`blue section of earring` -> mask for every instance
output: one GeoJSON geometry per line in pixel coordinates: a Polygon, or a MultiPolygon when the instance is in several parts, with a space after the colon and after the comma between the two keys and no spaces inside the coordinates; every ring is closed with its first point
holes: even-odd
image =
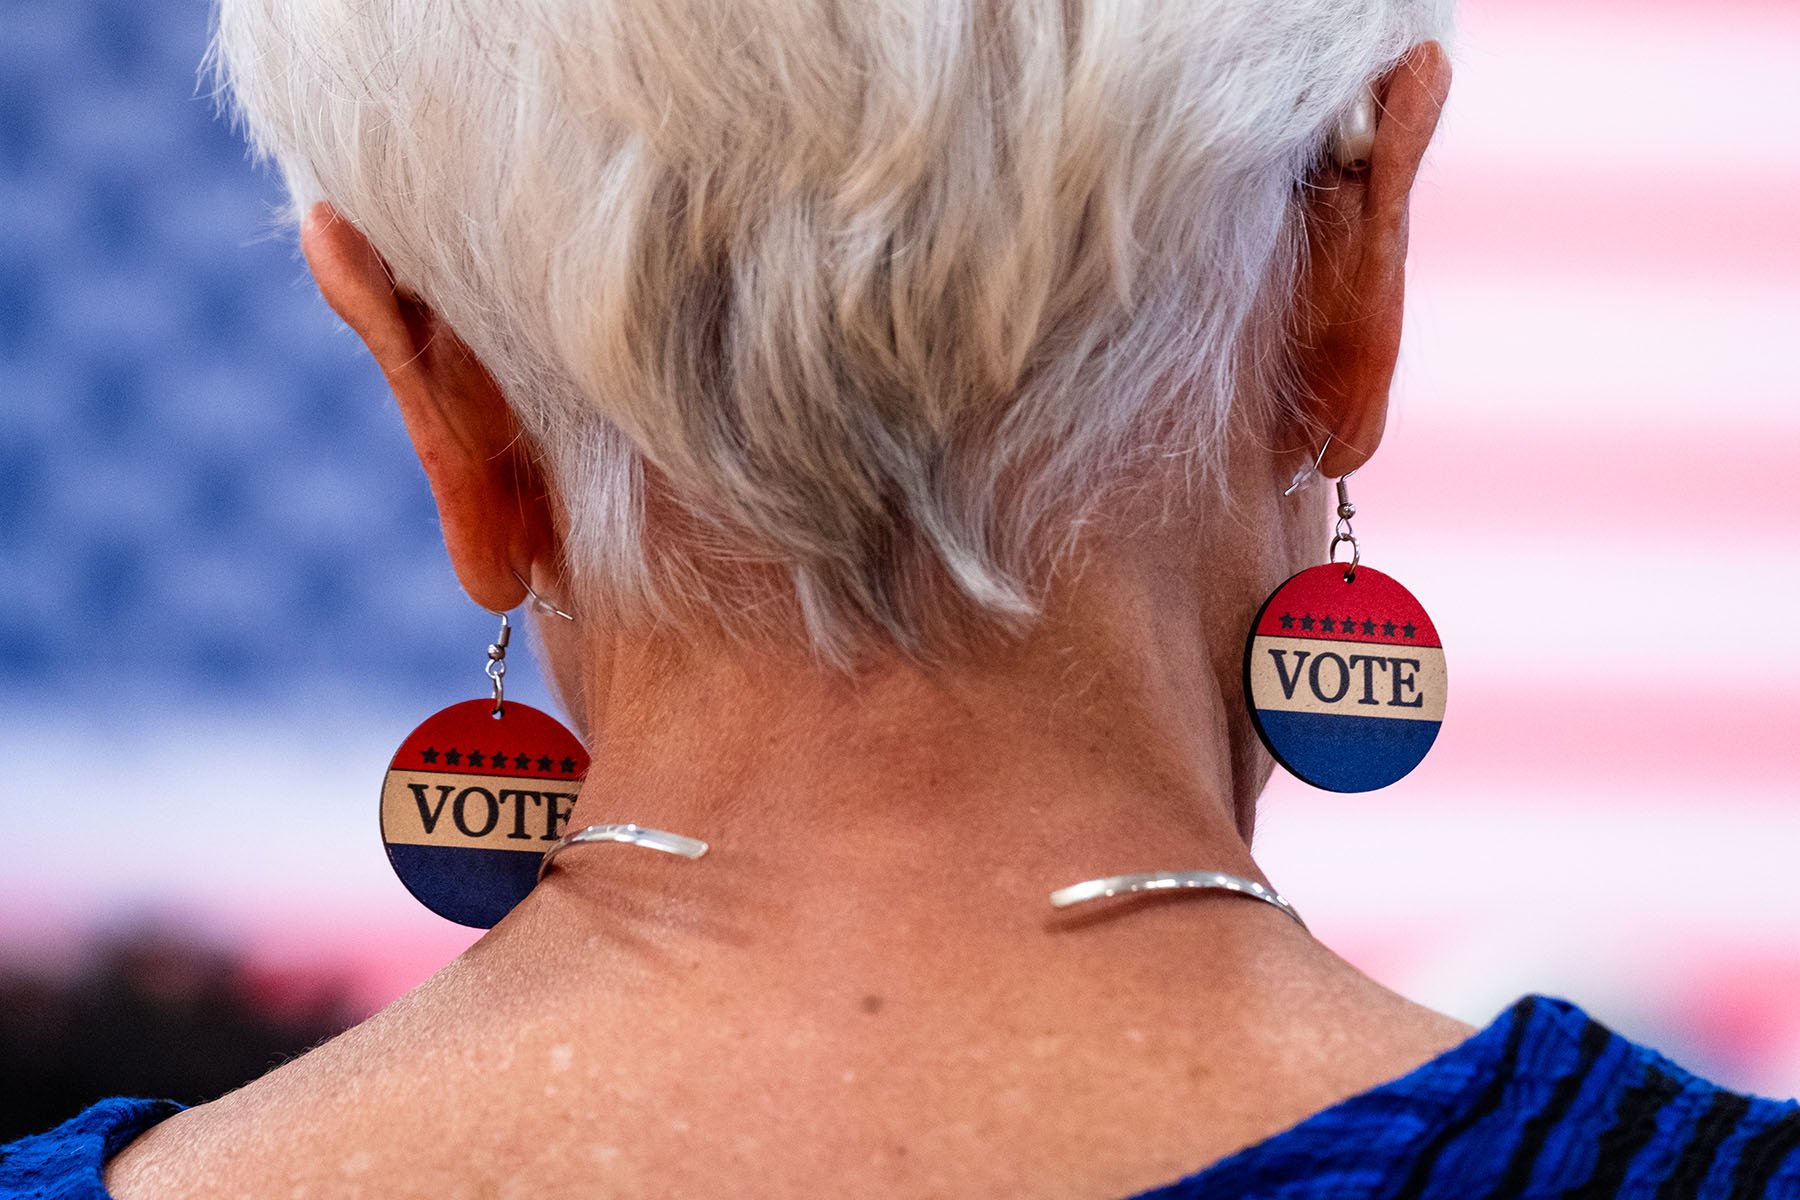
{"type": "Polygon", "coordinates": [[[1438,734],[1442,722],[1432,722],[1261,710],[1252,710],[1259,733],[1276,760],[1292,774],[1326,791],[1353,793],[1376,790],[1397,781],[1426,757],[1438,734]]]}
{"type": "Polygon", "coordinates": [[[476,928],[491,928],[527,896],[536,884],[543,853],[539,850],[501,851],[464,849],[459,847],[386,843],[387,855],[395,873],[415,899],[436,914],[455,923],[476,928]]]}

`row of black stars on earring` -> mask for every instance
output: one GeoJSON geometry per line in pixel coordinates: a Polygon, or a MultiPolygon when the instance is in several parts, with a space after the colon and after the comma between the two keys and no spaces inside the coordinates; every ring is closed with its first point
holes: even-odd
{"type": "Polygon", "coordinates": [[[546,756],[533,757],[523,754],[509,756],[501,752],[484,755],[480,750],[464,753],[453,747],[441,753],[436,747],[428,747],[421,752],[421,759],[428,765],[436,765],[441,757],[446,766],[460,766],[465,762],[472,767],[484,767],[505,768],[509,762],[514,769],[525,770],[534,767],[539,771],[559,770],[565,774],[574,775],[578,765],[574,759],[566,757],[558,761],[546,756]]]}
{"type": "MultiPolygon", "coordinates": [[[[1328,615],[1316,619],[1310,612],[1296,619],[1292,613],[1283,613],[1279,620],[1282,630],[1291,630],[1297,625],[1302,631],[1311,632],[1316,627],[1327,633],[1341,631],[1345,633],[1357,633],[1359,623],[1352,617],[1345,617],[1340,620],[1328,615]]],[[[1410,623],[1398,625],[1390,619],[1378,625],[1373,619],[1365,619],[1360,622],[1360,630],[1364,636],[1373,636],[1379,631],[1383,636],[1392,638],[1398,632],[1409,640],[1416,637],[1417,627],[1410,623]]]]}

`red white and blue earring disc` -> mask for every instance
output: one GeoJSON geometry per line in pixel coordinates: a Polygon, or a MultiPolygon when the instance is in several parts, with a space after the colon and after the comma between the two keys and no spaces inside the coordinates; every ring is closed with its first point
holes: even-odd
{"type": "Polygon", "coordinates": [[[1363,565],[1348,521],[1355,511],[1339,479],[1339,525],[1330,552],[1349,542],[1353,557],[1349,563],[1333,561],[1301,571],[1276,588],[1257,614],[1245,649],[1244,680],[1249,709],[1258,734],[1274,758],[1288,771],[1314,786],[1336,792],[1364,792],[1384,787],[1404,777],[1423,760],[1437,737],[1444,716],[1447,681],[1444,652],[1435,626],[1417,599],[1393,578],[1363,565]]]}
{"type": "Polygon", "coordinates": [[[562,838],[590,759],[576,736],[548,713],[504,698],[505,652],[511,629],[503,614],[500,635],[489,649],[487,673],[494,685],[492,698],[463,701],[435,713],[410,733],[394,755],[384,781],[381,802],[381,831],[389,862],[408,891],[435,914],[462,925],[490,929],[535,887],[545,852],[562,838]]]}

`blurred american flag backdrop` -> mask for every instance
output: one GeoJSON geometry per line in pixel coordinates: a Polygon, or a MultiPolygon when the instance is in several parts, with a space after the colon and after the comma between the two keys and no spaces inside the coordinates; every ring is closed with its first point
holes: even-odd
{"type": "MultiPolygon", "coordinates": [[[[1264,798],[1258,858],[1324,940],[1395,989],[1478,1024],[1523,991],[1559,993],[1720,1082],[1785,1097],[1800,1091],[1800,643],[1788,636],[1800,575],[1791,483],[1800,451],[1800,120],[1800,6],[1783,2],[1471,0],[1464,4],[1451,106],[1414,200],[1408,327],[1386,445],[1352,484],[1366,561],[1403,579],[1433,613],[1450,656],[1451,704],[1437,750],[1411,778],[1379,794],[1337,797],[1279,777],[1264,798]]],[[[253,172],[193,81],[206,36],[204,3],[12,0],[0,43],[0,560],[13,601],[0,745],[0,960],[53,975],[97,932],[153,923],[238,950],[251,993],[269,1002],[334,979],[367,1011],[421,980],[473,939],[414,904],[389,873],[376,831],[376,795],[392,747],[431,709],[478,694],[490,619],[455,591],[424,485],[375,368],[324,311],[286,241],[269,236],[276,187],[253,172]]],[[[541,686],[520,680],[519,698],[546,705],[541,686]]]]}

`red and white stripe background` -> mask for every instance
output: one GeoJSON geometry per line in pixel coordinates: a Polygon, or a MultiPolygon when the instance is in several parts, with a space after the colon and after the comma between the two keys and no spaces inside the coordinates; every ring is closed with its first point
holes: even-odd
{"type": "MultiPolygon", "coordinates": [[[[1408,327],[1386,445],[1353,483],[1366,561],[1399,577],[1431,610],[1449,654],[1451,702],[1437,750],[1409,780],[1380,794],[1337,797],[1278,778],[1265,798],[1258,855],[1322,938],[1401,992],[1480,1022],[1524,990],[1557,992],[1723,1081],[1787,1097],[1800,1091],[1800,529],[1791,509],[1800,441],[1800,118],[1800,6],[1782,2],[1473,0],[1463,8],[1453,102],[1415,197],[1408,327]]],[[[182,747],[110,727],[97,762],[95,729],[23,723],[8,734],[21,787],[71,799],[2,814],[10,866],[0,885],[0,935],[16,954],[49,953],[97,915],[163,911],[249,946],[275,995],[292,972],[336,971],[374,1004],[417,982],[471,939],[416,907],[389,875],[375,832],[375,801],[387,757],[405,728],[317,715],[269,728],[226,717],[190,718],[182,747]],[[67,762],[89,763],[73,795],[67,762]]]]}
{"type": "Polygon", "coordinates": [[[1434,755],[1410,778],[1380,794],[1334,797],[1279,779],[1266,794],[1260,858],[1326,939],[1401,990],[1475,1020],[1523,990],[1562,991],[1618,1025],[1743,1085],[1791,1096],[1800,1086],[1800,649],[1795,639],[1800,531],[1791,514],[1800,450],[1800,233],[1800,7],[1777,3],[1560,3],[1488,0],[1464,5],[1452,102],[1415,197],[1407,332],[1387,442],[1353,486],[1366,560],[1402,578],[1430,608],[1450,656],[1450,708],[1434,755]]]}

